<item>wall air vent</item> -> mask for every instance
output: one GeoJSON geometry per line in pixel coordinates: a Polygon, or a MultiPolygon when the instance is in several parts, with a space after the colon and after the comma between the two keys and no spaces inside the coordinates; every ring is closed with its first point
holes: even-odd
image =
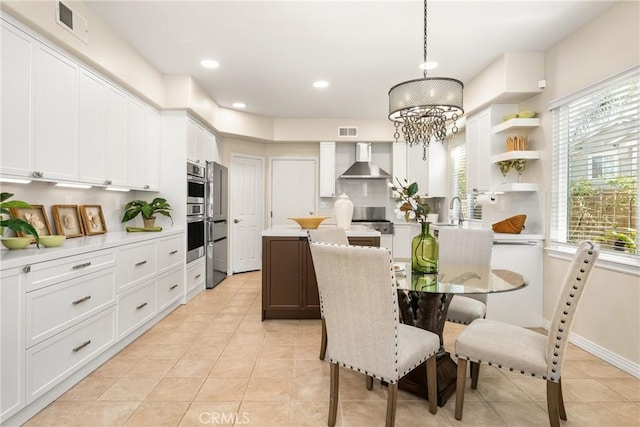
{"type": "Polygon", "coordinates": [[[88,25],[87,20],[76,12],[75,12],[66,5],[59,1],[56,8],[56,22],[77,38],[85,43],[88,43],[88,25]]]}
{"type": "Polygon", "coordinates": [[[353,126],[340,126],[338,129],[338,136],[341,137],[357,137],[358,135],[358,128],[353,126]]]}

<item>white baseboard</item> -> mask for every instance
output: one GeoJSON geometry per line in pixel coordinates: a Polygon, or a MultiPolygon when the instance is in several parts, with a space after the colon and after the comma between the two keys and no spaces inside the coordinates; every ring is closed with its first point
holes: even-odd
{"type": "MultiPolygon", "coordinates": [[[[631,361],[611,351],[580,336],[570,332],[569,337],[569,342],[597,357],[626,372],[640,379],[640,364],[631,361]]],[[[542,327],[548,331],[551,325],[550,321],[543,319],[542,322],[542,327]]]]}

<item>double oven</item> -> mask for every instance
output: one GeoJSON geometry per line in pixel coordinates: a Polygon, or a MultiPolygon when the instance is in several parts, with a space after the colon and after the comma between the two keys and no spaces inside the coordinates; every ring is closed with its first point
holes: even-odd
{"type": "Polygon", "coordinates": [[[206,173],[206,166],[188,161],[187,166],[187,249],[186,263],[188,263],[205,256],[205,223],[206,209],[205,205],[206,173]]]}

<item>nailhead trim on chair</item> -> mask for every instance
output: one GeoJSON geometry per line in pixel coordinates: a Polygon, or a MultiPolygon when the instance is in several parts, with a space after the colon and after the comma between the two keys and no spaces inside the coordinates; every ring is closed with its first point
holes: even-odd
{"type": "MultiPolygon", "coordinates": [[[[397,379],[390,379],[382,377],[366,371],[362,371],[366,375],[391,384],[398,382],[400,378],[404,377],[408,373],[423,363],[438,351],[434,351],[406,370],[397,375],[396,374],[397,379]]],[[[394,300],[394,313],[398,313],[395,307],[397,307],[397,293],[395,279],[395,275],[392,258],[390,257],[390,277],[392,296],[394,300]]],[[[398,374],[398,368],[397,369],[398,361],[397,357],[398,355],[398,326],[396,323],[395,328],[395,339],[396,341],[395,346],[396,366],[395,370],[398,374]]],[[[345,368],[361,372],[360,369],[354,369],[354,368],[336,360],[329,358],[330,363],[334,363],[345,368]]],[[[392,252],[388,251],[390,256],[392,252]]]]}
{"type": "MultiPolygon", "coordinates": [[[[528,374],[532,376],[532,377],[536,377],[536,374],[523,371],[516,368],[510,367],[505,367],[504,369],[508,369],[509,371],[514,372],[514,371],[519,372],[524,375],[528,374]]],[[[479,363],[484,363],[480,360],[474,360],[468,357],[462,357],[465,359],[472,362],[479,363]]],[[[546,380],[547,376],[542,374],[541,378],[546,380]]],[[[495,366],[490,362],[484,362],[486,363],[490,366],[495,366]]],[[[503,369],[502,365],[496,365],[494,365],[499,367],[497,368],[503,369]]],[[[459,354],[456,353],[455,356],[456,358],[460,358],[459,354]]]]}

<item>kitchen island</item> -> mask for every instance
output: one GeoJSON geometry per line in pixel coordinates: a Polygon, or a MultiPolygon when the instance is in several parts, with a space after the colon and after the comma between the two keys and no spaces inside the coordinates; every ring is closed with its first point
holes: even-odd
{"type": "MultiPolygon", "coordinates": [[[[320,305],[314,268],[307,239],[307,232],[298,226],[280,226],[267,229],[262,232],[262,320],[269,319],[320,319],[320,305]]],[[[380,233],[369,228],[354,226],[347,233],[350,244],[365,246],[380,246],[380,233]]]]}

